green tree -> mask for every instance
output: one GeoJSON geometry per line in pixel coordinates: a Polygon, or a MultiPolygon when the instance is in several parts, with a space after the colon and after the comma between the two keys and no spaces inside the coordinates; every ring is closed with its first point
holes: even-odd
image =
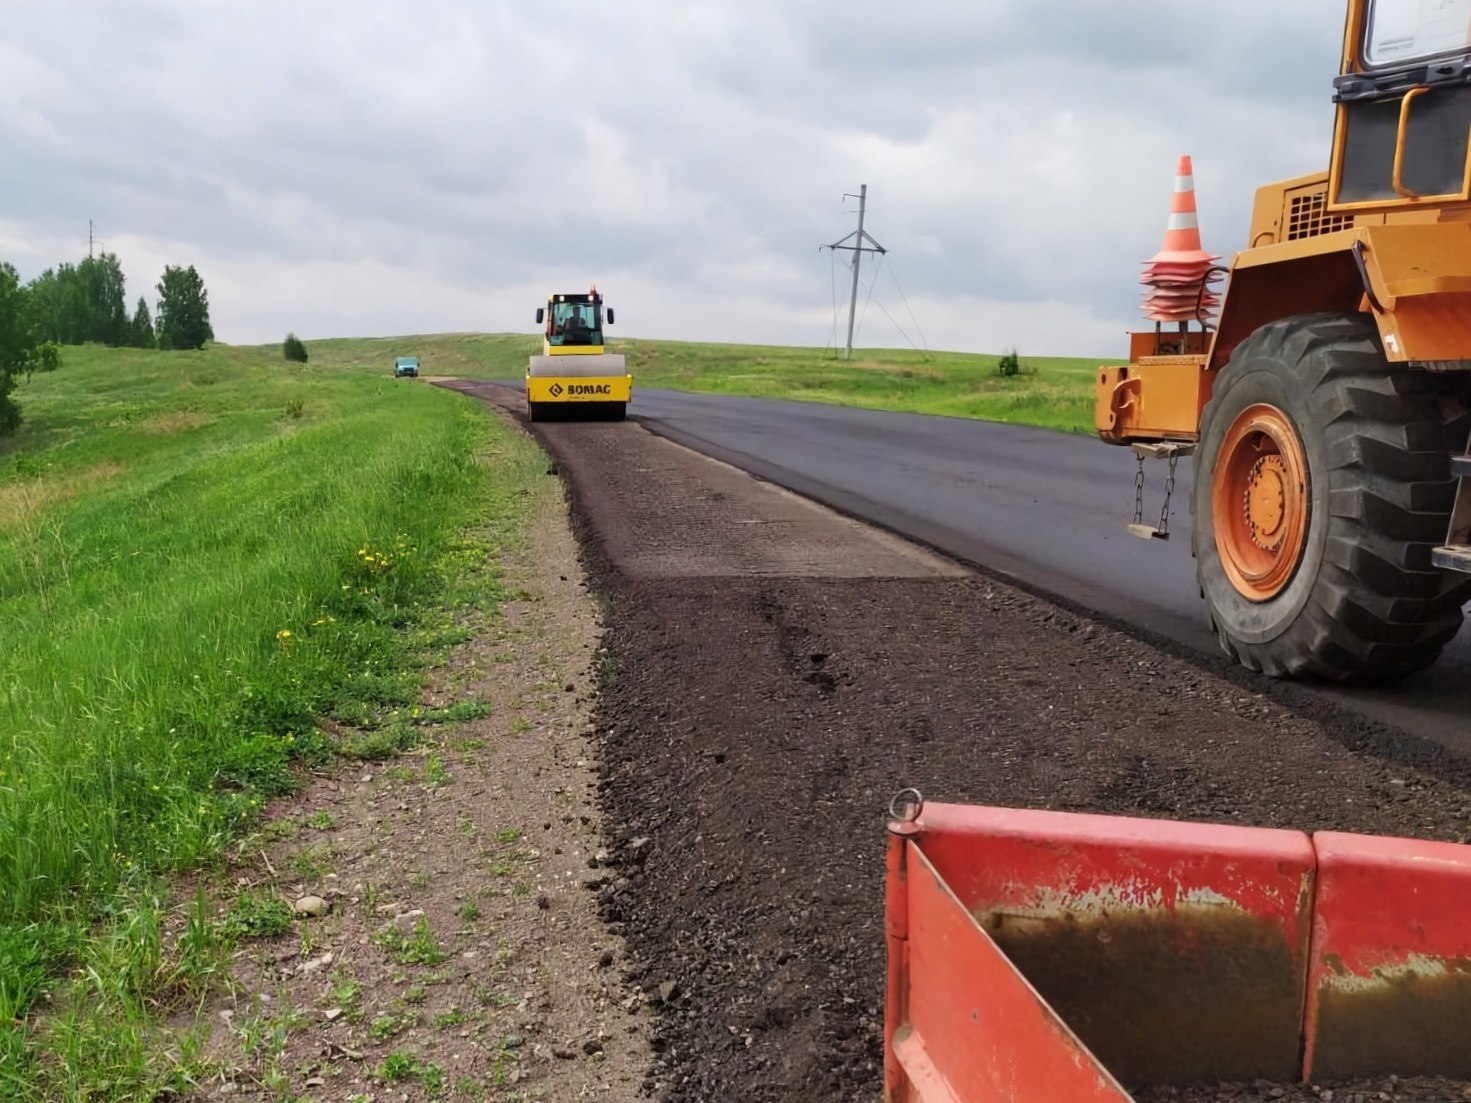
{"type": "Polygon", "coordinates": [[[129,346],[137,348],[157,348],[157,338],[150,313],[145,299],[140,296],[129,327],[129,346]]]}
{"type": "Polygon", "coordinates": [[[308,353],[305,344],[292,333],[288,333],[283,343],[282,353],[285,360],[305,364],[308,360],[308,353]]]}
{"type": "Polygon", "coordinates": [[[132,333],[125,303],[125,279],[117,255],[103,252],[100,256],[85,258],[76,265],[64,263],[45,271],[29,285],[38,325],[43,338],[65,344],[95,342],[116,346],[129,343],[132,333]]]}
{"type": "Polygon", "coordinates": [[[87,293],[85,281],[74,265],[63,263],[52,269],[48,269],[30,283],[29,289],[35,323],[42,338],[62,344],[81,344],[87,337],[87,293]]]}
{"type": "Polygon", "coordinates": [[[0,435],[12,434],[21,422],[21,412],[11,395],[20,379],[38,371],[49,371],[59,367],[59,346],[53,341],[45,340],[38,334],[37,313],[30,288],[21,286],[15,268],[0,262],[0,435]]]}
{"type": "Polygon", "coordinates": [[[159,295],[156,326],[159,347],[163,349],[198,349],[214,337],[209,318],[208,297],[202,279],[191,264],[188,268],[167,265],[157,288],[159,295]]]}
{"type": "Polygon", "coordinates": [[[77,265],[77,272],[82,282],[85,299],[85,331],[82,340],[97,342],[115,347],[126,343],[130,332],[130,324],[126,309],[125,280],[117,255],[103,252],[100,256],[86,258],[77,265]]]}

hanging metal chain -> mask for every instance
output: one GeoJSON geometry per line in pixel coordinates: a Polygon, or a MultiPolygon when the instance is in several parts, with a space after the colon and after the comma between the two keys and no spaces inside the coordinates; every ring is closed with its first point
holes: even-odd
{"type": "Polygon", "coordinates": [[[1144,455],[1136,453],[1137,466],[1135,484],[1135,503],[1133,519],[1133,523],[1137,525],[1142,523],[1143,511],[1143,496],[1145,479],[1144,470],[1144,455]]]}
{"type": "Polygon", "coordinates": [[[1168,540],[1171,498],[1176,484],[1178,461],[1180,457],[1193,454],[1196,446],[1192,443],[1164,441],[1135,443],[1133,447],[1137,463],[1135,483],[1135,505],[1133,523],[1129,525],[1129,531],[1140,538],[1168,540]],[[1144,463],[1147,458],[1168,459],[1168,475],[1165,483],[1163,501],[1158,526],[1154,528],[1143,523],[1144,463]]]}
{"type": "MultiPolygon", "coordinates": [[[[1168,463],[1168,475],[1165,483],[1164,498],[1158,531],[1161,539],[1168,539],[1171,496],[1175,486],[1178,454],[1171,454],[1168,463]]],[[[1142,459],[1139,464],[1141,468],[1139,480],[1142,480],[1142,459]]],[[[1136,505],[1136,509],[1143,508],[1136,505]]]]}

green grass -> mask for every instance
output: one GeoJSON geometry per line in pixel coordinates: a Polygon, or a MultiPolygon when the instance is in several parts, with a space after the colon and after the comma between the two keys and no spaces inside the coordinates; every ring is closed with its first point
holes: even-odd
{"type": "Polygon", "coordinates": [[[445,960],[450,954],[435,938],[426,917],[421,916],[411,932],[403,930],[392,924],[385,926],[372,936],[372,941],[386,951],[396,963],[408,965],[435,965],[445,960]]]}
{"type": "MultiPolygon", "coordinates": [[[[625,355],[637,388],[643,386],[709,393],[812,401],[876,409],[967,417],[1086,433],[1093,433],[1093,384],[1099,364],[1117,362],[1117,358],[1059,358],[1019,353],[1023,372],[1003,378],[996,368],[1006,349],[990,355],[855,348],[851,361],[824,349],[619,339],[608,347],[625,355]]],[[[529,336],[448,334],[426,337],[318,342],[311,345],[312,362],[335,363],[371,355],[390,367],[395,347],[412,347],[422,359],[424,373],[513,380],[523,375],[527,356],[540,350],[539,338],[529,336]]]]}
{"type": "MultiPolygon", "coordinates": [[[[339,753],[320,725],[328,717],[374,753],[406,744],[425,659],[419,647],[460,603],[491,609],[504,595],[489,564],[524,538],[528,488],[540,482],[544,461],[534,446],[475,403],[441,389],[391,379],[371,347],[356,355],[343,346],[303,367],[282,362],[278,350],[217,347],[186,354],[68,347],[61,372],[33,379],[17,392],[27,420],[20,434],[0,444],[0,839],[0,1097],[64,1098],[78,1085],[106,1080],[113,1099],[142,1098],[188,1086],[187,1051],[145,1061],[157,1045],[146,1018],[192,988],[177,959],[184,950],[157,936],[170,910],[159,879],[211,863],[272,796],[292,788],[292,764],[339,753]],[[52,1010],[39,1030],[26,1016],[49,987],[52,1010]],[[38,1065],[33,1044],[61,1056],[38,1065]]],[[[231,921],[249,927],[259,918],[248,904],[231,921]]]]}
{"type": "Polygon", "coordinates": [[[996,372],[1000,356],[896,350],[855,349],[851,361],[817,349],[701,344],[634,340],[618,343],[637,385],[711,393],[813,401],[875,409],[974,418],[1080,432],[1093,431],[1093,382],[1100,360],[1021,355],[1024,371],[1006,378],[996,372]]]}
{"type": "Polygon", "coordinates": [[[291,908],[282,900],[268,894],[261,894],[247,889],[239,894],[232,903],[222,924],[224,933],[237,938],[270,937],[281,934],[290,929],[293,919],[291,908]]]}
{"type": "Polygon", "coordinates": [[[385,376],[391,375],[393,356],[401,354],[418,355],[421,360],[421,372],[424,377],[441,376],[519,379],[524,375],[527,357],[541,351],[541,338],[534,336],[507,334],[479,334],[461,333],[382,338],[344,338],[310,342],[311,366],[325,369],[356,368],[367,363],[385,376]],[[402,349],[411,349],[409,353],[396,352],[402,349]]]}

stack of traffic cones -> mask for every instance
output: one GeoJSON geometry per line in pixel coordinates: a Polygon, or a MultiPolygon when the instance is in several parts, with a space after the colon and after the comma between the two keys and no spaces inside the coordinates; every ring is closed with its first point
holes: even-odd
{"type": "Polygon", "coordinates": [[[1145,316],[1157,322],[1187,323],[1194,320],[1206,325],[1219,303],[1219,298],[1208,286],[1219,279],[1220,272],[1213,263],[1220,258],[1202,250],[1198,225],[1191,158],[1187,155],[1179,158],[1170,219],[1162,250],[1146,262],[1141,282],[1145,287],[1143,309],[1145,316]]]}

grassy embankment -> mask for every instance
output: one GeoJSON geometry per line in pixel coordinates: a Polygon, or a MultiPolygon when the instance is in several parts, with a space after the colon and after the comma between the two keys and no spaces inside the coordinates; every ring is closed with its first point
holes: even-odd
{"type": "Polygon", "coordinates": [[[416,740],[414,710],[425,662],[463,636],[454,607],[493,608],[502,597],[492,563],[523,536],[524,488],[542,472],[535,447],[475,404],[440,389],[390,378],[370,341],[359,355],[343,344],[307,367],[287,365],[274,348],[171,353],[69,347],[61,371],[31,380],[17,392],[27,419],[20,436],[0,442],[0,935],[0,1099],[153,1098],[161,1091],[186,1089],[199,1060],[190,1043],[166,1049],[153,1031],[157,1015],[197,1001],[250,917],[220,923],[200,896],[182,906],[170,897],[170,875],[214,866],[227,840],[253,821],[266,798],[291,786],[291,763],[338,755],[381,757],[416,740]]]}
{"type": "MultiPolygon", "coordinates": [[[[856,349],[850,362],[839,359],[832,350],[614,339],[609,350],[625,354],[636,386],[667,388],[708,393],[814,401],[876,409],[967,417],[1088,433],[1093,432],[1093,385],[1097,367],[1109,359],[1020,356],[1023,370],[1013,377],[997,374],[999,355],[856,349]]],[[[511,335],[444,335],[400,341],[423,357],[425,374],[476,375],[513,379],[523,375],[527,355],[539,349],[537,338],[511,335]]],[[[314,342],[312,356],[357,355],[364,342],[314,342]]],[[[395,342],[386,340],[376,344],[391,361],[395,342]]]]}

